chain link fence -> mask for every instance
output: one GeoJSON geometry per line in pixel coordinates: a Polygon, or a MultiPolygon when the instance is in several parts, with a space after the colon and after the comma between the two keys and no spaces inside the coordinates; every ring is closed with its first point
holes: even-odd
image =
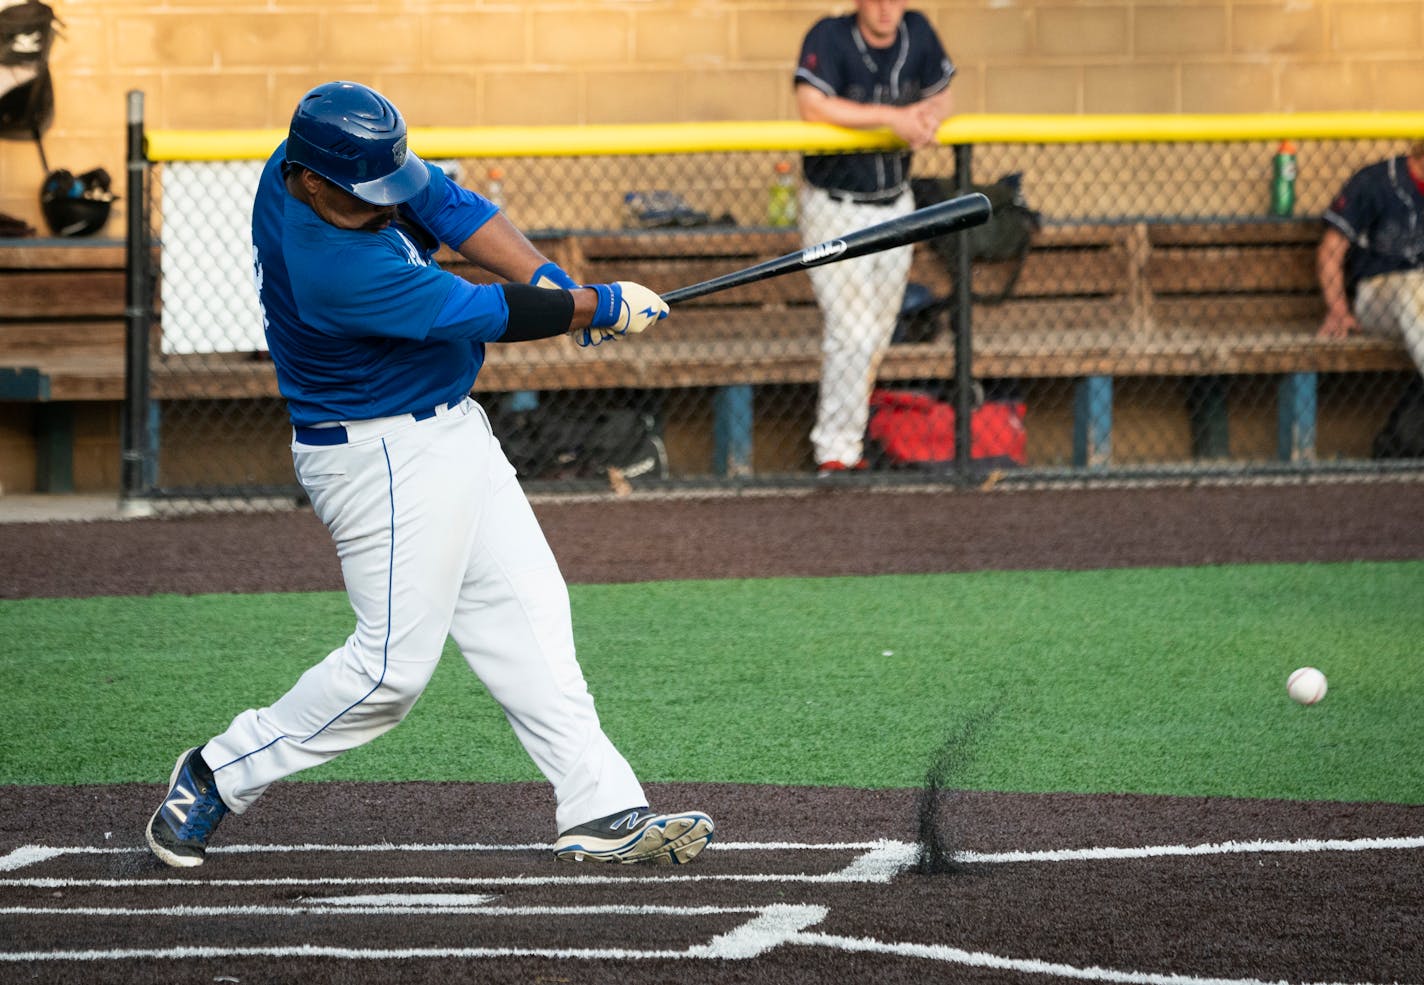
{"type": "MultiPolygon", "coordinates": [[[[1149,475],[1206,476],[1418,468],[1420,459],[1380,458],[1375,441],[1418,372],[1397,336],[1365,334],[1339,340],[1317,337],[1324,313],[1316,270],[1321,213],[1355,168],[1404,151],[1403,141],[1374,139],[1236,140],[1169,142],[1024,142],[941,146],[913,155],[916,204],[1010,177],[998,190],[1039,215],[1027,250],[950,238],[905,249],[907,267],[838,264],[720,292],[676,306],[670,319],[644,335],[583,350],[566,338],[491,347],[475,391],[531,492],[813,483],[834,457],[854,483],[1032,481],[1149,475]],[[1272,187],[1280,165],[1295,168],[1293,185],[1272,187]]],[[[288,422],[265,345],[252,281],[248,221],[261,160],[149,161],[147,226],[153,311],[138,435],[139,496],[256,498],[300,494],[291,475],[288,422]]],[[[499,202],[510,219],[581,284],[633,279],[663,293],[794,251],[836,217],[872,221],[893,207],[869,201],[817,220],[825,199],[805,185],[802,154],[794,149],[455,157],[437,162],[461,183],[499,202]]],[[[441,265],[473,281],[491,278],[447,249],[441,265]]]]}

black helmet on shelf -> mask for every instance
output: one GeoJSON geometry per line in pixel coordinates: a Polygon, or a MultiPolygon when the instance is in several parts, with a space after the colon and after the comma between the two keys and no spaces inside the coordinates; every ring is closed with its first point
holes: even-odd
{"type": "Polygon", "coordinates": [[[59,237],[72,237],[93,235],[103,229],[109,218],[112,203],[116,197],[110,189],[111,181],[107,172],[102,169],[95,169],[76,176],[67,170],[59,169],[49,173],[42,184],[40,198],[43,215],[53,235],[59,237]]]}

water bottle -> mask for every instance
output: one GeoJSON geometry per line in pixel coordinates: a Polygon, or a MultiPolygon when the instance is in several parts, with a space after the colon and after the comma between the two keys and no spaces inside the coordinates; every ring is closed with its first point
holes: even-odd
{"type": "Polygon", "coordinates": [[[504,173],[503,169],[497,166],[489,169],[487,177],[488,179],[486,197],[489,201],[501,210],[505,209],[504,184],[503,186],[504,173]]]}
{"type": "Polygon", "coordinates": [[[775,177],[769,191],[768,210],[768,223],[774,227],[790,227],[795,225],[797,220],[797,206],[791,171],[791,164],[783,160],[775,164],[775,177]]]}
{"type": "Polygon", "coordinates": [[[1287,139],[1281,143],[1274,158],[1270,214],[1277,216],[1292,216],[1295,204],[1295,183],[1297,175],[1296,145],[1287,139]]]}

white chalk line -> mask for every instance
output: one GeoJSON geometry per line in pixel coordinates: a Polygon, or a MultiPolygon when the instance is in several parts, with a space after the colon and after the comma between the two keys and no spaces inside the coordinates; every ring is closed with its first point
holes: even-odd
{"type": "Polygon", "coordinates": [[[1160,857],[1264,853],[1295,853],[1416,849],[1424,847],[1424,837],[1391,837],[1385,838],[1232,841],[1194,845],[1166,845],[1131,848],[1098,848],[1038,851],[1015,851],[995,853],[962,852],[955,855],[955,859],[966,862],[1001,863],[1032,862],[1060,862],[1090,860],[1121,860],[1160,857]]]}
{"type": "MultiPolygon", "coordinates": [[[[0,886],[55,889],[87,887],[112,888],[145,887],[264,886],[461,886],[484,887],[545,886],[587,886],[640,883],[642,877],[610,875],[599,872],[581,872],[576,874],[545,876],[498,876],[272,877],[245,879],[38,877],[0,878],[0,886]]],[[[881,840],[842,869],[823,873],[719,873],[711,874],[668,872],[665,878],[682,882],[887,883],[914,861],[916,849],[913,844],[881,840]]]]}
{"type": "MultiPolygon", "coordinates": [[[[620,948],[522,948],[516,947],[352,948],[310,945],[267,947],[186,947],[131,949],[120,948],[48,952],[0,952],[0,962],[167,960],[257,957],[270,958],[322,957],[349,960],[471,959],[509,957],[536,957],[595,960],[704,959],[751,959],[786,942],[794,934],[822,920],[829,911],[823,906],[773,904],[763,907],[728,912],[755,912],[752,919],[727,933],[714,937],[709,943],[678,950],[647,950],[620,948]]],[[[684,913],[698,909],[672,907],[675,912],[684,913]]]]}
{"type": "Polygon", "coordinates": [[[52,915],[74,915],[108,917],[174,917],[178,918],[295,916],[308,915],[471,915],[483,917],[574,916],[590,915],[691,917],[741,913],[762,914],[764,906],[603,905],[579,906],[487,906],[496,896],[471,895],[462,899],[453,895],[444,896],[445,902],[423,902],[419,896],[405,897],[393,894],[365,899],[385,902],[356,902],[359,898],[334,898],[306,903],[203,906],[189,905],[146,907],[33,906],[0,907],[0,915],[17,916],[52,915]]]}
{"type": "MultiPolygon", "coordinates": [[[[426,843],[310,844],[261,844],[214,846],[208,849],[208,855],[236,854],[383,853],[441,853],[552,852],[553,846],[548,843],[489,844],[483,843],[426,843]]],[[[26,844],[0,857],[0,871],[13,870],[47,860],[58,855],[104,855],[145,854],[150,850],[144,846],[81,846],[55,847],[26,844]]],[[[712,842],[706,848],[718,851],[861,851],[872,850],[888,843],[882,840],[836,843],[774,842],[712,842]]]]}
{"type": "Polygon", "coordinates": [[[612,948],[586,949],[555,949],[494,947],[377,949],[357,949],[310,945],[296,945],[284,947],[180,947],[166,949],[114,949],[83,951],[64,951],[0,953],[0,961],[25,963],[42,962],[68,962],[264,958],[329,958],[347,960],[485,959],[490,958],[534,957],[561,959],[608,960],[673,959],[687,957],[687,951],[646,951],[612,948]]]}
{"type": "MultiPolygon", "coordinates": [[[[888,942],[805,932],[827,914],[825,907],[772,905],[762,908],[606,908],[606,912],[631,914],[637,909],[655,910],[662,916],[740,912],[756,914],[751,920],[705,944],[679,951],[612,948],[439,948],[359,949],[306,945],[284,947],[125,949],[55,952],[0,952],[0,962],[269,957],[325,957],[355,960],[395,960],[437,958],[541,957],[594,960],[701,959],[748,959],[784,944],[893,955],[1062,978],[1129,985],[1280,985],[1251,978],[1233,979],[1076,966],[1033,959],[1012,958],[943,945],[888,942]]],[[[1424,837],[1228,842],[1203,844],[991,853],[960,852],[955,857],[967,862],[1000,863],[1082,861],[1254,853],[1392,850],[1424,848],[1424,837]]],[[[616,877],[577,876],[551,879],[474,879],[430,877],[355,879],[160,880],[138,879],[109,880],[5,879],[0,885],[53,886],[131,886],[176,885],[199,886],[409,884],[469,885],[630,882],[616,877]]],[[[911,843],[885,841],[866,843],[870,850],[839,872],[815,875],[682,876],[693,881],[727,880],[746,881],[885,882],[913,862],[918,848],[911,843]]],[[[375,905],[332,905],[327,908],[339,913],[392,912],[387,906],[415,913],[454,912],[479,915],[562,912],[570,908],[481,908],[473,895],[451,904],[452,895],[383,895],[375,905]]],[[[5,858],[31,864],[68,853],[67,849],[25,846],[5,858]]],[[[172,915],[192,915],[227,908],[175,907],[172,915]]],[[[85,912],[76,908],[54,907],[43,910],[54,915],[85,912]]],[[[0,910],[13,915],[40,912],[26,907],[0,910]]],[[[85,908],[111,916],[120,908],[85,908]]],[[[273,846],[243,846],[252,852],[273,846]]],[[[285,910],[278,907],[232,909],[285,910]]],[[[298,846],[276,846],[281,852],[298,846]]]]}
{"type": "MultiPolygon", "coordinates": [[[[368,844],[262,844],[214,846],[207,850],[209,855],[234,854],[389,853],[474,853],[551,852],[553,845],[545,843],[500,844],[468,843],[372,843],[368,844]]],[[[25,844],[0,857],[0,872],[17,870],[62,855],[108,855],[147,854],[149,850],[146,846],[79,846],[57,847],[25,844]]],[[[871,851],[886,844],[900,844],[883,840],[840,843],[771,842],[713,842],[707,848],[719,851],[871,851]]]]}
{"type": "Polygon", "coordinates": [[[0,857],[0,871],[10,871],[42,862],[57,856],[82,852],[106,852],[110,849],[64,848],[59,848],[36,845],[23,845],[0,857]]]}
{"type": "MultiPolygon", "coordinates": [[[[688,916],[704,912],[757,912],[751,920],[705,944],[678,950],[646,950],[619,948],[528,948],[506,947],[421,948],[349,948],[309,945],[274,947],[178,947],[163,949],[102,949],[85,951],[0,953],[0,962],[84,962],[99,961],[317,957],[350,960],[480,959],[522,957],[538,957],[571,960],[750,960],[784,944],[925,959],[949,964],[1119,985],[1279,985],[1283,983],[1252,978],[1227,978],[1075,966],[1063,963],[1008,957],[934,944],[901,943],[806,932],[805,928],[820,922],[829,912],[822,906],[773,904],[763,908],[597,908],[601,910],[672,910],[688,916]]],[[[1368,985],[1364,983],[1312,983],[1312,985],[1368,985]]]]}
{"type": "MultiPolygon", "coordinates": [[[[1424,849],[1424,836],[1317,839],[1230,841],[1200,844],[994,852],[961,851],[953,856],[959,862],[989,864],[1121,860],[1164,857],[1265,853],[1300,853],[1424,849]]],[[[442,876],[345,877],[235,880],[60,878],[0,878],[0,885],[32,888],[161,886],[320,885],[594,885],[635,881],[639,877],[583,874],[562,876],[456,877],[442,876]]],[[[722,874],[668,873],[666,877],[691,882],[887,882],[913,863],[919,849],[914,843],[887,840],[847,843],[713,843],[708,849],[751,851],[863,851],[846,868],[828,873],[722,874]]],[[[349,845],[345,846],[249,845],[228,846],[225,851],[233,853],[303,853],[310,851],[415,852],[521,851],[521,845],[349,845]]],[[[24,845],[0,858],[0,871],[11,871],[64,855],[96,855],[147,852],[147,848],[58,847],[24,845]]]]}
{"type": "MultiPolygon", "coordinates": [[[[1033,959],[1010,958],[983,952],[972,952],[946,945],[884,942],[872,939],[801,932],[791,936],[787,942],[796,945],[828,947],[851,952],[871,953],[920,958],[971,967],[1004,970],[1085,981],[1120,983],[1124,985],[1286,985],[1279,980],[1268,981],[1251,978],[1224,978],[1173,973],[1159,973],[1076,966],[1033,959]]],[[[1302,985],[1368,985],[1364,983],[1321,982],[1302,985]]]]}

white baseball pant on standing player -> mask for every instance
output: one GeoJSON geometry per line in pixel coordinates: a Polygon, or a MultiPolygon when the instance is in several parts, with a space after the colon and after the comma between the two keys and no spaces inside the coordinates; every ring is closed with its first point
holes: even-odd
{"type": "Polygon", "coordinates": [[[203,750],[226,806],[240,814],[274,781],[325,762],[390,730],[404,718],[430,679],[449,635],[502,708],[522,745],[554,787],[559,831],[648,801],[629,765],[603,732],[575,655],[566,585],[524,494],[479,404],[468,398],[421,421],[410,415],[346,424],[349,443],[329,446],[292,444],[298,478],[335,540],[357,626],[354,634],[270,707],[245,711],[203,750]]]}
{"type": "MultiPolygon", "coordinates": [[[[807,270],[823,317],[822,364],[816,419],[811,438],[816,463],[835,461],[851,466],[863,458],[863,439],[869,416],[869,400],[879,363],[890,341],[902,305],[912,259],[912,247],[907,245],[807,270]]],[[[803,241],[808,247],[914,211],[913,196],[907,188],[891,205],[832,200],[825,190],[806,184],[800,192],[800,228],[803,241]]]]}

